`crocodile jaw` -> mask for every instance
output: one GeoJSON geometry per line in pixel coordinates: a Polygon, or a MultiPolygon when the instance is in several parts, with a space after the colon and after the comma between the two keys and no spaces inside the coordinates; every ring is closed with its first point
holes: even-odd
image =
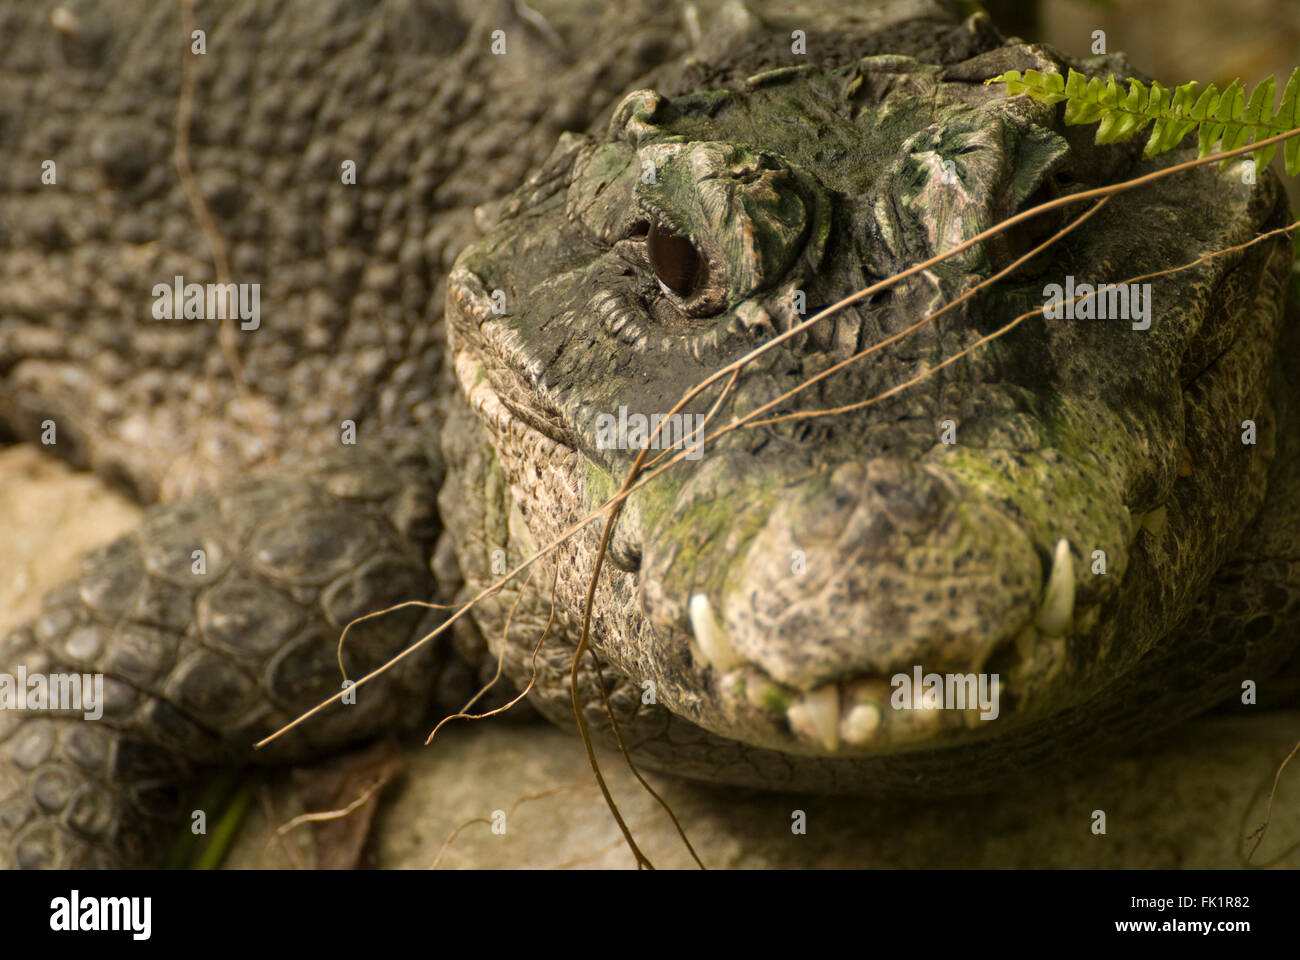
{"type": "MultiPolygon", "coordinates": [[[[1029,664],[1041,675],[1064,664],[1059,637],[1042,640],[1032,621],[1041,614],[1046,578],[1039,550],[1006,515],[971,494],[941,460],[920,464],[882,458],[792,477],[784,460],[776,464],[750,459],[748,470],[729,469],[730,457],[705,457],[684,472],[685,480],[635,493],[617,529],[626,552],[639,558],[632,579],[638,607],[601,610],[596,622],[623,625],[616,636],[593,636],[600,652],[639,681],[653,681],[665,706],[720,735],[789,753],[866,757],[912,745],[982,736],[979,719],[1007,718],[1014,711],[974,699],[959,710],[930,709],[929,700],[910,696],[899,710],[895,678],[916,673],[980,673],[996,653],[1029,664]],[[717,511],[719,501],[738,505],[717,511]],[[716,548],[695,549],[693,540],[716,548]]],[[[526,518],[532,545],[548,544],[601,504],[617,484],[572,446],[552,437],[557,417],[503,400],[521,395],[509,372],[493,360],[502,350],[489,296],[474,273],[461,269],[452,275],[448,301],[454,368],[462,390],[484,426],[526,518]]],[[[581,623],[586,581],[579,578],[560,588],[570,623],[581,623]]],[[[599,524],[577,541],[584,576],[589,571],[599,524]]],[[[607,563],[605,576],[627,577],[607,563]]]]}
{"type": "MultiPolygon", "coordinates": [[[[1264,291],[1241,291],[1232,258],[1156,282],[1159,322],[1144,333],[1099,324],[1034,322],[864,415],[737,432],[633,493],[614,533],[621,592],[597,593],[594,643],[627,678],[656,688],[659,704],[711,732],[784,752],[848,758],[943,747],[1030,725],[1095,700],[1175,626],[1261,501],[1269,452],[1242,467],[1225,424],[1270,407],[1266,375],[1280,313],[1267,290],[1283,273],[1263,247],[1247,255],[1264,291]],[[998,711],[936,710],[898,680],[920,675],[997,677],[1006,697],[998,711]],[[949,418],[960,426],[958,443],[940,442],[937,427],[949,418]],[[1257,345],[1215,368],[1233,340],[1257,345]],[[1201,473],[1179,477],[1185,445],[1201,473]],[[1169,522],[1144,526],[1140,518],[1162,509],[1169,522]]],[[[1126,173],[1122,150],[1069,159],[1046,111],[1017,102],[984,103],[974,86],[936,81],[918,65],[915,81],[956,102],[909,121],[911,95],[880,107],[904,133],[839,202],[835,233],[819,183],[845,185],[845,168],[832,164],[814,174],[782,160],[726,122],[728,103],[744,118],[747,98],[695,99],[678,113],[707,112],[709,128],[701,143],[672,128],[675,107],[643,90],[617,108],[607,140],[574,138],[509,201],[485,241],[463,253],[449,281],[448,327],[463,390],[477,403],[533,536],[542,545],[616,491],[635,452],[598,449],[592,421],[629,403],[667,412],[688,387],[793,322],[787,298],[796,287],[823,304],[861,287],[866,269],[886,276],[1006,215],[999,181],[1026,192],[1060,161],[1079,175],[1110,181],[1126,173]],[[747,210],[718,200],[716,185],[730,178],[768,191],[756,204],[802,253],[754,257],[753,233],[740,228],[732,304],[717,314],[665,308],[633,236],[637,220],[660,211],[680,232],[719,237],[709,211],[744,220],[747,210]],[[969,165],[959,201],[925,173],[936,149],[957,149],[969,165]],[[670,175],[653,190],[637,187],[638,165],[659,150],[670,175]],[[561,463],[529,462],[516,437],[552,443],[561,463]],[[786,273],[769,284],[751,282],[770,262],[786,273]],[[547,477],[547,504],[536,500],[538,470],[547,477]]],[[[1245,191],[1210,169],[1126,196],[1070,237],[1071,255],[1109,278],[1239,244],[1281,205],[1271,178],[1245,191]],[[1216,217],[1190,225],[1177,217],[1189,190],[1221,199],[1216,217]]],[[[858,307],[745,370],[718,423],[753,409],[865,343],[876,343],[968,289],[988,268],[979,258],[896,285],[891,304],[858,307]]],[[[1010,284],[845,373],[799,405],[834,407],[917,377],[1024,306],[1025,289],[1010,284]]],[[[581,617],[586,591],[580,577],[561,592],[571,617],[581,617]]],[[[598,535],[576,545],[575,567],[589,575],[598,535]]],[[[796,142],[780,154],[817,162],[796,142]]],[[[1004,55],[1032,59],[1042,52],[1024,48],[1004,55]]],[[[703,414],[715,392],[684,412],[703,414]]]]}

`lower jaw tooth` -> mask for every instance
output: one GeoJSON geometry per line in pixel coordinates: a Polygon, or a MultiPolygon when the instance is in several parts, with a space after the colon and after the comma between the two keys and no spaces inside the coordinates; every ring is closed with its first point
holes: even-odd
{"type": "Polygon", "coordinates": [[[875,704],[858,704],[847,713],[840,725],[840,735],[847,742],[856,746],[865,746],[873,740],[881,722],[881,712],[875,704]]]}
{"type": "Polygon", "coordinates": [[[835,751],[839,745],[840,728],[839,707],[839,690],[832,685],[803,695],[798,702],[787,709],[787,718],[792,730],[801,737],[817,742],[828,751],[835,751]]]}
{"type": "Polygon", "coordinates": [[[1163,505],[1144,515],[1140,518],[1141,526],[1153,535],[1158,537],[1163,534],[1167,524],[1167,508],[1163,505]]]}

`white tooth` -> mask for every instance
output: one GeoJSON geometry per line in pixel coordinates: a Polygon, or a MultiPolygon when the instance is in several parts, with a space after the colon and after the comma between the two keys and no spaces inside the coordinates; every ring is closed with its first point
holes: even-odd
{"type": "Polygon", "coordinates": [[[792,729],[797,733],[807,738],[817,740],[828,751],[835,751],[839,744],[839,692],[836,686],[830,685],[819,690],[804,694],[797,703],[787,709],[787,717],[792,729]]]}
{"type": "Polygon", "coordinates": [[[1163,534],[1167,524],[1167,509],[1163,505],[1141,517],[1141,526],[1154,536],[1159,536],[1163,534]]]}
{"type": "Polygon", "coordinates": [[[689,617],[697,646],[704,660],[720,673],[730,670],[741,662],[733,649],[725,631],[715,618],[711,604],[707,596],[701,593],[692,596],[689,605],[689,617]]]}
{"type": "Polygon", "coordinates": [[[862,703],[854,706],[841,722],[840,733],[844,740],[855,745],[862,746],[871,741],[881,722],[881,712],[875,704],[862,703]]]}
{"type": "Polygon", "coordinates": [[[1052,566],[1035,624],[1044,633],[1053,636],[1062,636],[1071,625],[1075,599],[1075,587],[1072,554],[1068,540],[1062,537],[1055,546],[1052,566]]]}

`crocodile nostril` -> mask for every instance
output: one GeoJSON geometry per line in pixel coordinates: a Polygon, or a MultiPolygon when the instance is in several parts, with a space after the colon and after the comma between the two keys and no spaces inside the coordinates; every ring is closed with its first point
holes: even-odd
{"type": "Polygon", "coordinates": [[[641,544],[622,532],[621,528],[617,528],[608,548],[607,556],[614,565],[625,572],[636,573],[640,571],[643,559],[643,553],[641,544]]]}
{"type": "Polygon", "coordinates": [[[886,543],[894,535],[922,535],[934,530],[953,506],[953,493],[944,481],[920,465],[909,461],[890,459],[875,459],[867,462],[864,480],[865,501],[870,507],[870,532],[886,543]]]}

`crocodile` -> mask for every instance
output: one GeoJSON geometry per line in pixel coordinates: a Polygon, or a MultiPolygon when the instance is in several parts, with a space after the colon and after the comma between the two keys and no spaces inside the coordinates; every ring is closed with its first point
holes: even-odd
{"type": "Polygon", "coordinates": [[[1135,145],[1100,145],[1050,107],[984,84],[1009,68],[1137,75],[1119,54],[1072,61],[1050,47],[1002,36],[980,9],[950,0],[603,11],[502,4],[474,15],[440,2],[230,5],[188,14],[122,0],[119,18],[76,2],[5,13],[0,129],[27,180],[5,197],[0,295],[0,423],[157,504],[138,530],[87,557],[80,576],[47,596],[42,613],[0,642],[0,671],[9,677],[103,678],[94,718],[61,702],[0,711],[0,865],[102,867],[156,863],[201,768],[297,761],[457,707],[501,663],[506,685],[549,721],[620,742],[637,762],[677,776],[739,787],[909,797],[980,790],[1087,750],[1115,750],[1257,685],[1265,701],[1293,655],[1300,553],[1291,415],[1290,241],[1253,238],[1287,223],[1285,194],[1274,176],[1205,165],[1118,195],[1045,248],[1086,206],[1070,204],[883,285],[1027,208],[1187,160],[1189,149],[1149,161],[1135,145]],[[150,320],[155,288],[175,283],[261,282],[261,325],[150,320]],[[1135,283],[1132,317],[1059,319],[1044,308],[1048,288],[1135,283]],[[681,456],[626,495],[602,549],[604,509],[649,447],[681,456]],[[957,706],[929,698],[930,675],[990,687],[957,706]],[[456,615],[407,606],[341,630],[355,619],[413,599],[454,606],[456,615]],[[334,701],[255,751],[250,747],[329,699],[334,701]],[[822,309],[873,285],[877,291],[810,323],[822,309]]]}

